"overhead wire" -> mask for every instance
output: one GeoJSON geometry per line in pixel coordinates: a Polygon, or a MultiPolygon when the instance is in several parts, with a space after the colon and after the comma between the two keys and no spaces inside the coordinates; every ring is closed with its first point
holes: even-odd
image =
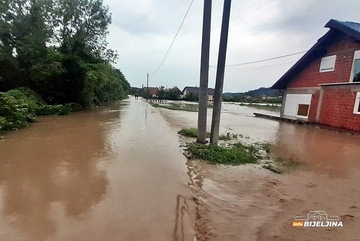
{"type": "Polygon", "coordinates": [[[256,69],[265,68],[279,66],[290,64],[294,64],[294,61],[292,61],[290,62],[282,63],[270,65],[259,66],[255,67],[249,67],[245,68],[241,67],[239,68],[231,68],[231,70],[239,70],[252,69],[256,69]]]}
{"type": "Polygon", "coordinates": [[[181,29],[186,18],[192,5],[194,1],[195,0],[192,0],[188,8],[180,25],[170,45],[165,55],[160,64],[156,70],[152,75],[155,75],[158,71],[164,62],[172,47],[180,31],[180,29],[181,29]]]}
{"type": "MultiPolygon", "coordinates": [[[[269,61],[284,58],[300,54],[308,52],[310,50],[305,50],[307,51],[302,51],[289,54],[278,56],[270,58],[253,61],[240,63],[238,64],[233,64],[227,65],[224,67],[232,67],[246,65],[254,64],[269,61]]],[[[328,45],[326,45],[324,46],[318,47],[312,50],[318,50],[325,49],[334,45],[332,44],[328,45]]],[[[270,65],[272,66],[283,65],[281,64],[277,64],[275,65],[270,65]]],[[[261,66],[257,67],[254,67],[254,69],[259,68],[261,68],[261,66]]],[[[211,67],[217,67],[215,66],[208,66],[211,67]]],[[[240,69],[239,67],[238,69],[240,69]]]]}
{"type": "MultiPolygon", "coordinates": [[[[225,65],[225,67],[233,67],[247,65],[259,63],[289,57],[304,53],[306,53],[308,50],[304,51],[301,51],[289,54],[259,60],[235,64],[225,65]]],[[[179,33],[188,14],[193,4],[194,0],[192,0],[188,8],[180,25],[168,49],[165,55],[160,64],[156,70],[153,74],[154,75],[156,74],[161,67],[169,53],[179,33]]],[[[259,68],[270,67],[288,64],[293,62],[290,62],[286,63],[272,65],[255,67],[251,68],[236,68],[239,69],[255,69],[259,68]]],[[[325,46],[319,47],[313,50],[317,50],[325,48],[330,46],[332,45],[327,45],[329,46],[325,46]]],[[[210,68],[217,67],[215,66],[209,65],[210,68]]]]}
{"type": "MultiPolygon", "coordinates": [[[[265,59],[257,60],[258,61],[245,62],[237,64],[226,65],[225,67],[230,67],[246,65],[258,63],[265,62],[267,61],[279,59],[288,57],[300,54],[307,52],[308,51],[299,51],[301,52],[297,52],[285,55],[279,56],[274,57],[265,59]]],[[[215,66],[209,66],[212,67],[217,67],[215,66]]]]}

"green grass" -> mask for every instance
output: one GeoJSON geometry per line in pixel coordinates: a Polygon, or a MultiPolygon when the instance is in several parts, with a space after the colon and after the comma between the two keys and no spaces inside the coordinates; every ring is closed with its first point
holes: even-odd
{"type": "Polygon", "coordinates": [[[262,158],[262,154],[261,147],[257,145],[252,145],[244,144],[240,142],[229,146],[205,145],[194,143],[186,143],[186,150],[190,155],[190,159],[198,159],[203,160],[211,164],[239,165],[243,164],[252,163],[256,163],[262,158]]]}
{"type": "MultiPolygon", "coordinates": [[[[233,144],[230,142],[226,142],[222,144],[224,145],[201,144],[193,142],[191,143],[187,143],[182,147],[185,147],[185,155],[190,159],[197,159],[205,161],[211,164],[238,165],[250,163],[256,163],[263,164],[262,167],[268,170],[278,174],[294,170],[303,164],[303,163],[293,158],[278,158],[271,160],[271,154],[272,145],[269,143],[263,143],[247,144],[240,142],[233,144]]],[[[188,137],[196,138],[198,133],[197,128],[183,128],[177,132],[179,134],[188,137]]],[[[250,137],[239,134],[227,133],[219,136],[219,140],[228,141],[234,140],[239,137],[248,139],[250,137]]],[[[210,137],[210,133],[207,131],[207,137],[210,137]]]]}
{"type": "MultiPolygon", "coordinates": [[[[198,133],[198,132],[197,128],[182,128],[182,129],[178,131],[178,134],[183,135],[181,136],[196,138],[198,133]]],[[[210,138],[210,132],[207,132],[206,135],[207,138],[210,138]]]]}
{"type": "Polygon", "coordinates": [[[253,163],[253,164],[266,162],[262,167],[277,174],[292,171],[304,164],[297,159],[291,158],[276,158],[274,161],[268,160],[270,158],[271,144],[267,143],[263,143],[247,144],[239,142],[238,143],[220,146],[211,144],[207,145],[195,143],[186,143],[185,146],[186,156],[190,159],[197,159],[205,161],[211,164],[238,165],[253,163]]]}

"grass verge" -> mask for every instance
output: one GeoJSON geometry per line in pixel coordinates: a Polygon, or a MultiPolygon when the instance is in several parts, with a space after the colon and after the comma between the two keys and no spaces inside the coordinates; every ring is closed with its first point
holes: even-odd
{"type": "MultiPolygon", "coordinates": [[[[224,134],[226,135],[222,135],[218,138],[226,142],[221,145],[206,145],[193,142],[185,144],[185,156],[189,159],[197,159],[205,161],[211,164],[238,165],[253,163],[258,163],[264,168],[272,172],[279,174],[293,170],[302,165],[303,163],[294,158],[278,158],[274,159],[270,158],[271,149],[272,145],[269,143],[263,143],[247,144],[240,142],[235,143],[227,142],[239,137],[243,138],[243,135],[228,133],[224,134]]],[[[178,134],[188,137],[196,138],[198,132],[197,128],[183,128],[178,131],[178,134]]],[[[211,136],[209,132],[207,132],[207,137],[211,136]]]]}
{"type": "MultiPolygon", "coordinates": [[[[197,128],[182,128],[182,129],[178,131],[178,134],[183,135],[181,136],[196,138],[198,133],[198,132],[197,128]]],[[[210,136],[210,132],[207,132],[206,135],[207,138],[211,137],[210,136]]]]}
{"type": "Polygon", "coordinates": [[[239,142],[239,143],[228,145],[230,146],[205,145],[194,143],[186,143],[186,150],[189,154],[190,159],[200,159],[212,164],[238,165],[250,163],[256,163],[263,158],[263,153],[260,145],[252,145],[244,144],[239,142]]]}

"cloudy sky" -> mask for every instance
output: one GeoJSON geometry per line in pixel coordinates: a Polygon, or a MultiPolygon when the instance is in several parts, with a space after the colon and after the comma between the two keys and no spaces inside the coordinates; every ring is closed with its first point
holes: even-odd
{"type": "MultiPolygon", "coordinates": [[[[104,5],[108,5],[112,14],[112,23],[109,29],[108,43],[110,48],[119,51],[119,60],[116,66],[121,69],[132,86],[140,87],[146,83],[146,72],[150,73],[150,86],[177,86],[181,89],[185,86],[199,86],[199,71],[200,61],[203,8],[204,0],[194,0],[187,17],[168,55],[160,69],[156,72],[172,41],[192,0],[104,0],[104,5]]],[[[330,19],[346,21],[360,22],[360,0],[260,0],[232,0],[227,57],[226,64],[230,65],[243,63],[281,56],[308,50],[327,30],[324,26],[330,19]]],[[[241,92],[262,87],[269,87],[289,69],[304,53],[275,60],[226,68],[224,84],[224,92],[241,92]]],[[[213,0],[210,60],[210,66],[215,66],[217,62],[223,5],[223,0],[213,0]]],[[[215,86],[216,67],[210,67],[209,80],[209,87],[215,86]]]]}

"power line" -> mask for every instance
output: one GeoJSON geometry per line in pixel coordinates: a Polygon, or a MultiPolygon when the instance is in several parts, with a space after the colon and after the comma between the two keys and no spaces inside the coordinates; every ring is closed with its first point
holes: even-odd
{"type": "Polygon", "coordinates": [[[187,16],[192,5],[194,1],[195,0],[192,0],[189,6],[181,23],[178,29],[172,42],[163,59],[160,64],[156,70],[153,75],[155,75],[162,65],[165,60],[177,37],[178,33],[179,33],[182,26],[187,16]]]}
{"type": "Polygon", "coordinates": [[[290,64],[294,64],[294,61],[290,62],[282,63],[271,65],[267,65],[255,67],[239,68],[230,68],[233,70],[239,70],[252,69],[256,69],[265,68],[279,66],[290,64]]]}
{"type": "MultiPolygon", "coordinates": [[[[296,55],[301,54],[306,52],[308,51],[300,51],[302,52],[298,52],[290,54],[274,57],[260,60],[255,61],[247,62],[236,64],[226,65],[226,67],[230,67],[246,65],[257,63],[264,62],[272,60],[279,59],[287,57],[296,55]]],[[[215,66],[209,66],[212,67],[217,67],[215,66]]]]}

